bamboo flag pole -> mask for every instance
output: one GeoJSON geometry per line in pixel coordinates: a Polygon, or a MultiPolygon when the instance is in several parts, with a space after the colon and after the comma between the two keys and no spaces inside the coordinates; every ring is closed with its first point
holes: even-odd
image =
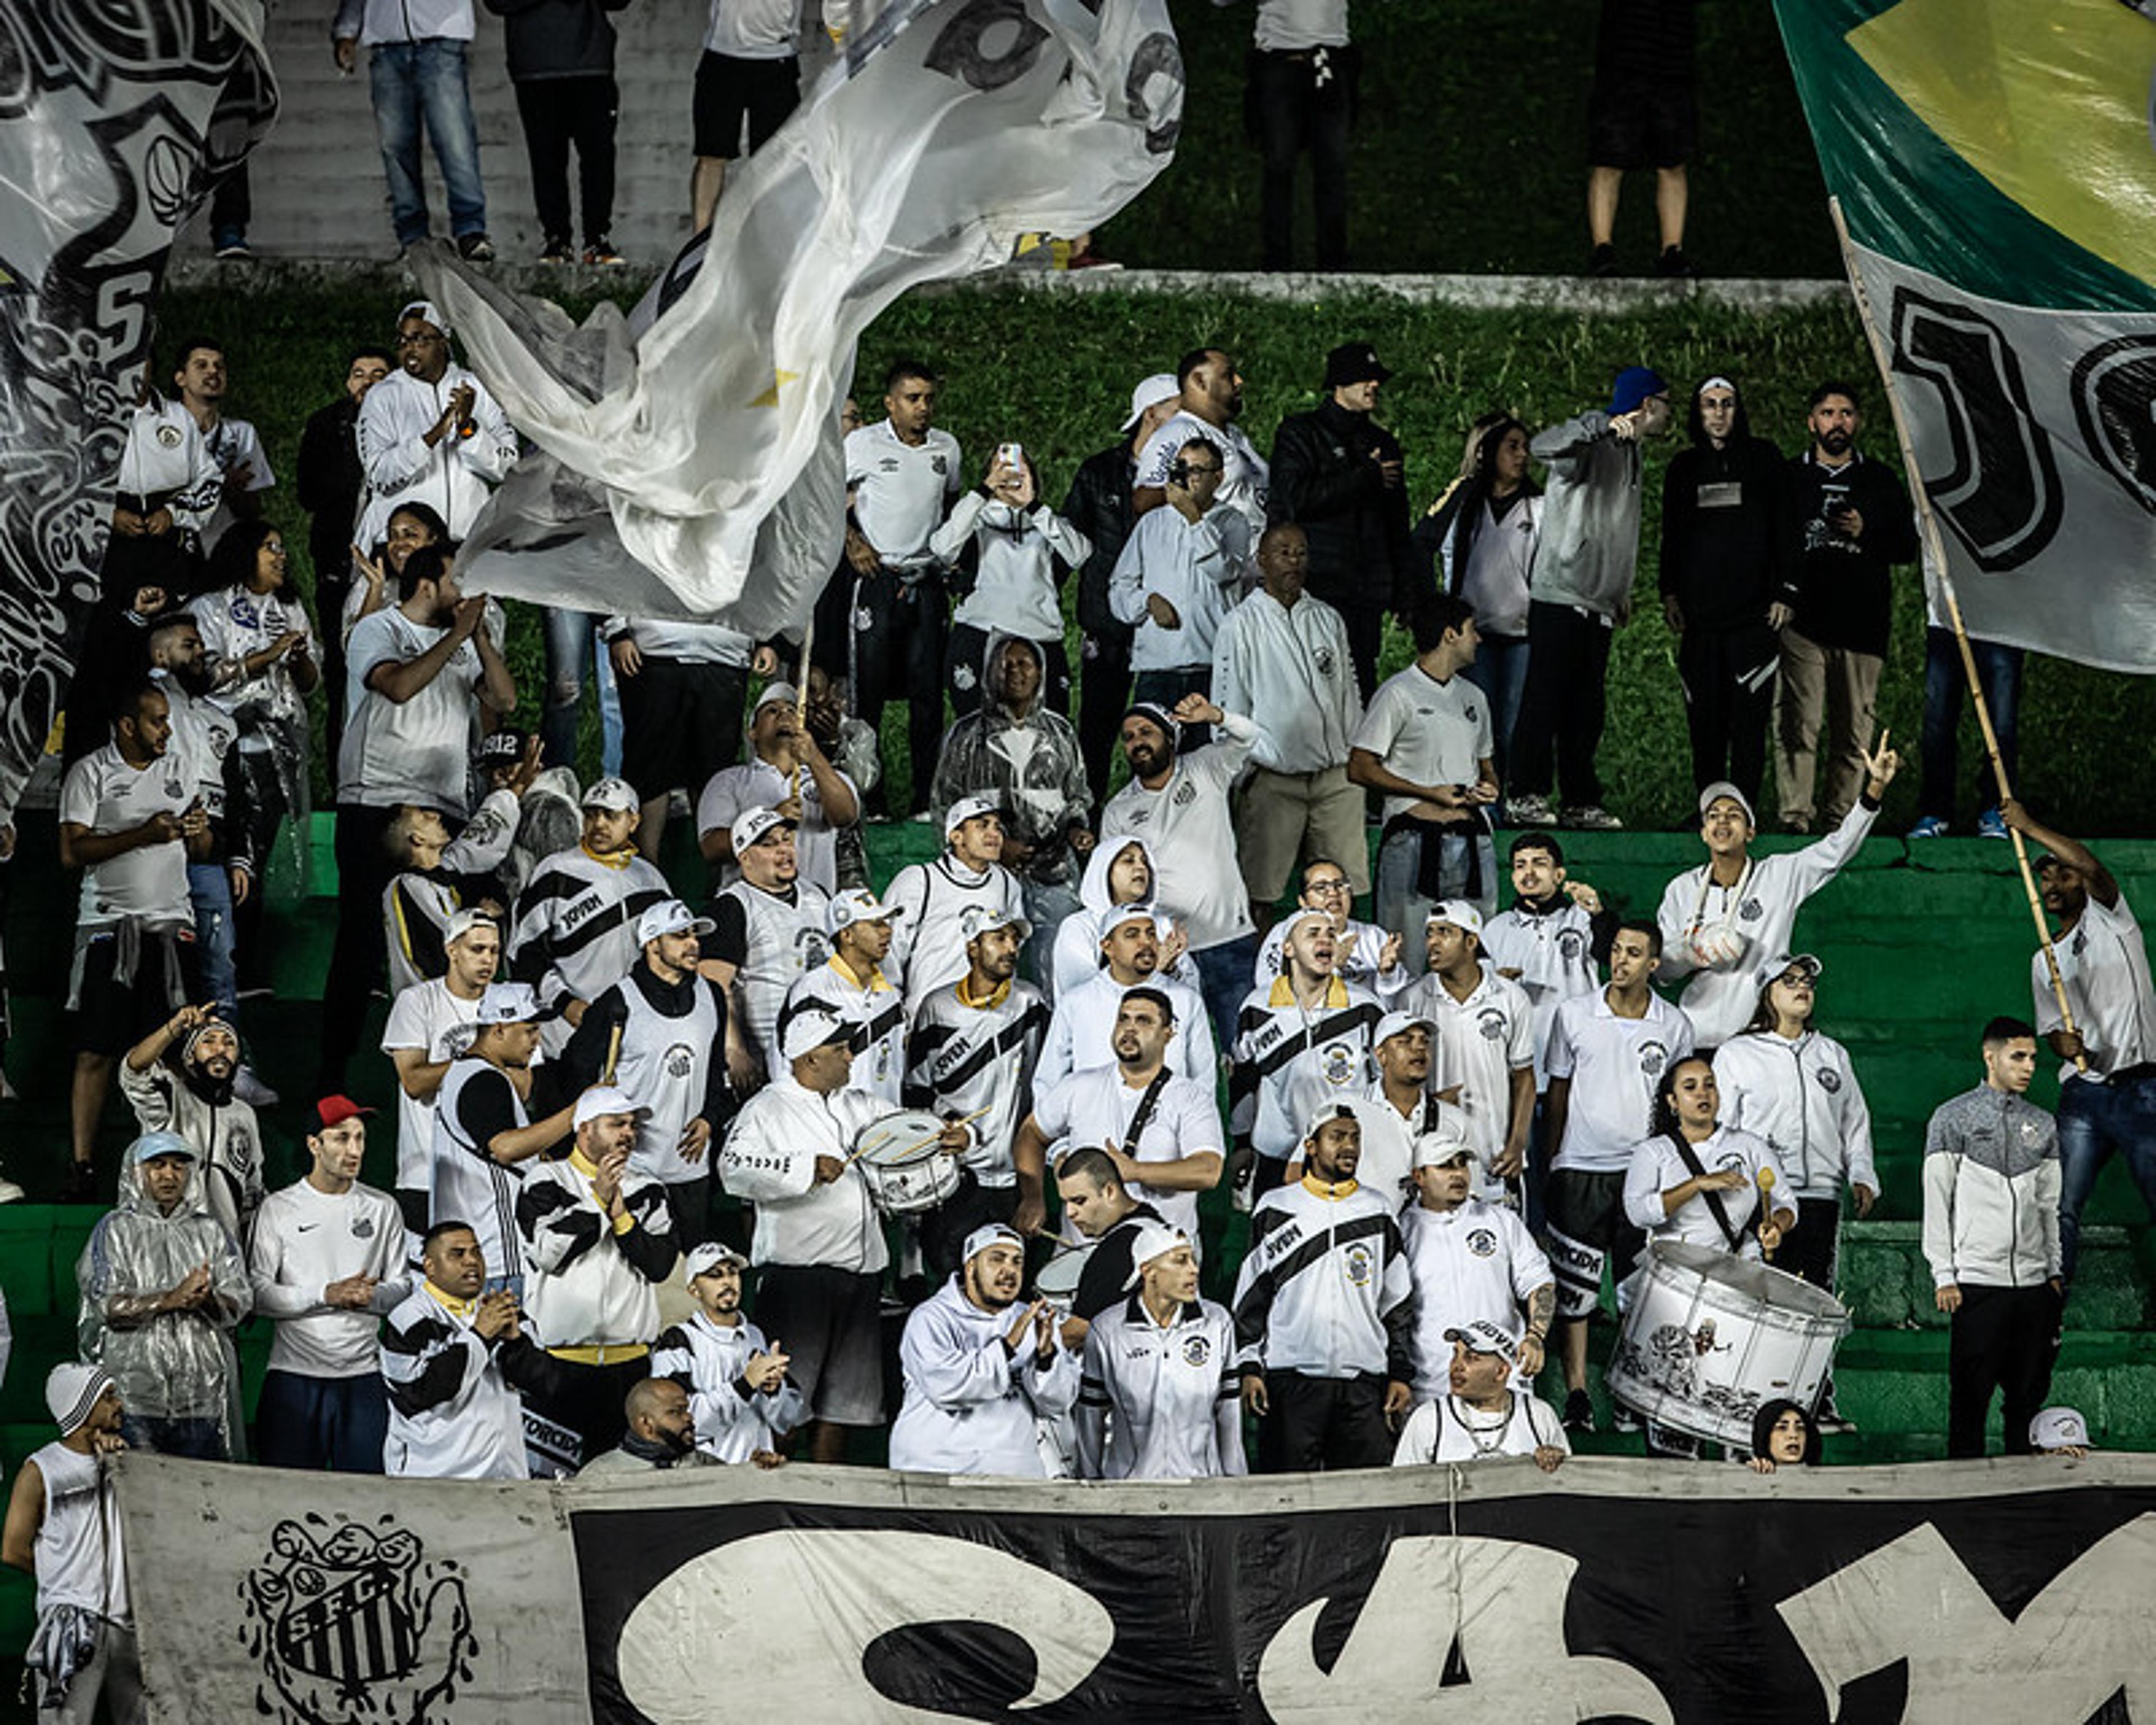
{"type": "MultiPolygon", "coordinates": [[[[806,711],[808,701],[810,660],[814,629],[813,612],[804,624],[797,671],[795,713],[798,728],[806,736],[806,711]]],[[[801,750],[797,743],[789,794],[797,800],[801,795],[803,766],[801,750]]]]}
{"type": "MultiPolygon", "coordinates": [[[[1829,198],[1829,207],[1859,316],[1884,387],[1922,537],[1952,625],[1981,733],[2002,803],[2011,795],[1997,737],[1947,562],[1941,534],[1917,462],[1883,335],[1874,317],[1838,197],[1829,198]]],[[[2022,832],[2010,826],[2009,834],[2066,1034],[2078,1034],[2022,832]]],[[[2078,1069],[2088,1070],[2085,1055],[2075,1059],[2078,1069]]]]}

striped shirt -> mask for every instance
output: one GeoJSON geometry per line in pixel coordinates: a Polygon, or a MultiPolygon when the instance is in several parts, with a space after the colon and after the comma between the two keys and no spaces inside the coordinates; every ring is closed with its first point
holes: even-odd
{"type": "Polygon", "coordinates": [[[1235,1139],[1278,1161],[1293,1155],[1313,1114],[1325,1103],[1358,1095],[1375,1077],[1370,1041],[1383,1010],[1369,993],[1334,978],[1328,979],[1322,1001],[1310,1011],[1299,1005],[1286,977],[1250,991],[1240,1009],[1229,1083],[1230,1117],[1235,1139]]]}
{"type": "Polygon", "coordinates": [[[969,1124],[973,1138],[961,1159],[983,1186],[1009,1188],[1015,1181],[1012,1150],[1017,1130],[1028,1111],[1036,1065],[1049,1016],[1038,989],[1023,980],[1013,980],[978,1004],[967,997],[963,982],[930,996],[922,1004],[908,1038],[904,1101],[947,1117],[983,1112],[969,1124]]]}
{"type": "Polygon", "coordinates": [[[1274,1189],[1260,1199],[1252,1214],[1250,1245],[1239,1274],[1233,1308],[1240,1370],[1291,1371],[1307,1376],[1335,1379],[1379,1373],[1402,1383],[1409,1378],[1412,1287],[1400,1231],[1389,1201],[1348,1181],[1332,1186],[1307,1176],[1296,1184],[1274,1189]]]}
{"type": "MultiPolygon", "coordinates": [[[[631,852],[619,857],[598,857],[580,845],[545,859],[518,897],[507,955],[512,977],[534,984],[544,1006],[557,1014],[570,999],[588,1003],[625,975],[642,950],[635,937],[636,922],[644,911],[674,896],[666,879],[653,865],[631,852]]],[[[557,1055],[567,1041],[568,1026],[557,1019],[548,1024],[547,1052],[557,1055]]]]}

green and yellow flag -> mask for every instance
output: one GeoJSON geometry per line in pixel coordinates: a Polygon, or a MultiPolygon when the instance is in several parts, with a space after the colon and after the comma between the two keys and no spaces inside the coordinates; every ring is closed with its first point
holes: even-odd
{"type": "Polygon", "coordinates": [[[1972,634],[2116,670],[2156,672],[2156,20],[2121,0],[1776,0],[1779,23],[1829,186],[1840,201],[1929,495],[1940,519],[1954,583],[1972,634]]]}

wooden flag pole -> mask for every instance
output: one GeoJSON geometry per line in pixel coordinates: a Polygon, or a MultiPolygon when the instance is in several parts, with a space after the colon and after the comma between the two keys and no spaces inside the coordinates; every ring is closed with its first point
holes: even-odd
{"type": "MultiPolygon", "coordinates": [[[[1940,590],[1954,635],[1984,742],[2002,803],[2011,795],[1997,737],[1950,574],[1939,530],[1918,465],[1882,334],[1874,317],[1838,197],[1829,198],[1829,207],[1857,311],[1886,392],[1910,491],[1914,500],[1922,541],[1938,578],[1940,590]]],[[[2078,1034],[2022,832],[2010,825],[2009,834],[2066,1033],[2078,1034]]],[[[2076,1057],[2077,1069],[2087,1070],[2086,1055],[2076,1057]]]]}
{"type": "MultiPolygon", "coordinates": [[[[810,656],[814,639],[814,620],[813,612],[804,624],[797,671],[796,696],[796,725],[805,737],[806,732],[806,711],[808,701],[810,656]]],[[[803,767],[800,750],[797,745],[789,795],[798,800],[801,794],[803,767]]]]}

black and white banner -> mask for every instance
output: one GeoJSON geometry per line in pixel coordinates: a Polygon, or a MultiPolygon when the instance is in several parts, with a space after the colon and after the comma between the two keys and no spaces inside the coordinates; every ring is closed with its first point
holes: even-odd
{"type": "Polygon", "coordinates": [[[1726,1466],[1578,1460],[1547,1478],[1524,1463],[1163,1486],[966,1482],[845,1470],[718,1471],[585,1485],[465,1486],[328,1478],[130,1456],[120,1468],[131,1574],[155,1722],[412,1722],[886,1725],[946,1720],[1272,1721],[1286,1725],[1400,1721],[1531,1725],[1593,1720],[1759,1725],[2122,1725],[2156,1717],[2148,1619],[2156,1589],[2156,1457],[2102,1456],[1758,1476],[1726,1466]]]}

